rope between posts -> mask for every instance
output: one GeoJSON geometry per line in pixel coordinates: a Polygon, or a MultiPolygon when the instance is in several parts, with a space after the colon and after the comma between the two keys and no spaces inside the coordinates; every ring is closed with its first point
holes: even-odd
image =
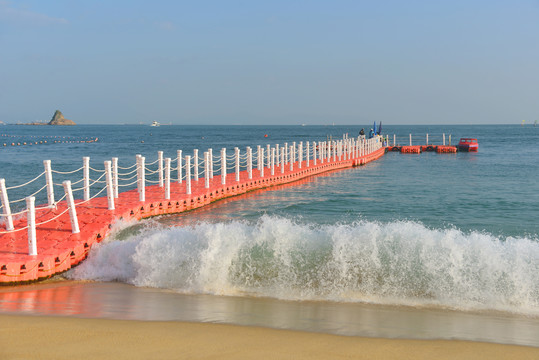
{"type": "MultiPolygon", "coordinates": [[[[56,206],[60,201],[64,200],[67,196],[67,194],[63,194],[65,195],[63,196],[59,199],[55,201],[53,205],[56,207],[56,206]]],[[[39,210],[43,209],[47,209],[49,208],[48,204],[47,206],[43,206],[39,208],[36,208],[36,210],[39,209],[39,210]]]]}
{"type": "Polygon", "coordinates": [[[154,180],[156,181],[153,180],[145,179],[145,182],[154,183],[159,183],[159,180],[154,180]]]}
{"type": "Polygon", "coordinates": [[[105,172],[104,168],[103,170],[101,170],[95,169],[91,167],[88,168],[91,170],[92,170],[96,172],[105,172]]]}
{"type": "Polygon", "coordinates": [[[12,230],[8,231],[0,231],[0,234],[6,234],[18,232],[23,230],[28,229],[28,225],[26,226],[25,227],[12,230]]]}
{"type": "Polygon", "coordinates": [[[36,227],[43,225],[47,223],[55,220],[66,213],[69,209],[69,206],[68,208],[59,214],[54,217],[50,219],[48,219],[40,223],[36,223],[35,226],[36,227]]]}
{"type": "Polygon", "coordinates": [[[75,203],[75,207],[79,205],[83,204],[95,198],[101,194],[106,188],[107,190],[107,186],[106,186],[102,188],[102,189],[87,200],[83,200],[77,203],[75,203]]]}
{"type": "Polygon", "coordinates": [[[119,183],[118,187],[125,187],[130,186],[137,183],[138,181],[139,180],[135,180],[135,181],[128,184],[122,184],[120,185],[119,183]]]}
{"type": "MultiPolygon", "coordinates": [[[[72,186],[77,184],[85,180],[84,179],[84,178],[79,180],[75,182],[72,182],[71,184],[72,186]]],[[[63,187],[63,184],[59,183],[53,183],[53,185],[61,187],[63,187]]]]}
{"type": "Polygon", "coordinates": [[[118,180],[121,181],[128,181],[138,176],[137,175],[137,174],[134,175],[128,178],[122,178],[118,177],[118,180]]]}
{"type": "MultiPolygon", "coordinates": [[[[37,194],[47,187],[47,185],[44,185],[44,186],[32,194],[27,197],[30,197],[35,196],[37,194]]],[[[9,200],[10,205],[12,203],[16,203],[21,202],[26,200],[26,197],[21,199],[10,201],[9,200]]]]}
{"type": "Polygon", "coordinates": [[[13,217],[14,216],[20,215],[24,213],[28,212],[28,209],[27,209],[14,213],[9,214],[13,217]]]}
{"type": "Polygon", "coordinates": [[[105,186],[98,192],[93,196],[88,199],[89,200],[84,200],[80,202],[76,203],[75,202],[75,207],[79,205],[83,204],[95,198],[101,194],[107,187],[105,186]]]}
{"type": "Polygon", "coordinates": [[[159,172],[159,170],[157,170],[153,171],[145,167],[145,169],[149,175],[154,174],[159,172]]]}
{"type": "Polygon", "coordinates": [[[51,172],[59,174],[70,174],[75,173],[83,169],[83,167],[79,167],[81,168],[71,171],[65,172],[54,170],[51,169],[51,172]]]}
{"type": "Polygon", "coordinates": [[[19,188],[29,184],[36,180],[45,174],[45,171],[33,179],[23,184],[18,185],[9,187],[6,187],[6,191],[9,190],[19,188]]]}
{"type": "Polygon", "coordinates": [[[118,169],[127,170],[128,170],[136,166],[138,164],[136,163],[133,165],[128,167],[124,167],[118,166],[118,169]]]}
{"type": "Polygon", "coordinates": [[[156,160],[155,161],[150,163],[146,163],[146,165],[149,165],[147,166],[155,164],[160,160],[158,159],[156,160]]]}
{"type": "Polygon", "coordinates": [[[131,171],[126,173],[119,173],[119,171],[117,175],[120,176],[124,176],[129,175],[137,171],[139,169],[135,169],[131,171]]]}
{"type": "MultiPolygon", "coordinates": [[[[89,185],[90,187],[97,182],[103,178],[106,174],[107,173],[103,173],[100,177],[91,184],[89,185]]],[[[93,181],[91,178],[90,181],[93,181]]]]}

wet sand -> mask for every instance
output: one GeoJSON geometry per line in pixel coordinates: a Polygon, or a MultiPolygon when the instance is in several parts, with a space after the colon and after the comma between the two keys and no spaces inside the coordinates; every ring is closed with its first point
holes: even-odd
{"type": "Polygon", "coordinates": [[[152,288],[140,288],[121,283],[64,281],[55,280],[37,284],[13,287],[0,287],[0,314],[51,316],[149,321],[172,321],[228,324],[352,336],[380,338],[465,340],[539,347],[539,319],[510,314],[491,312],[477,313],[428,308],[420,308],[352,303],[293,301],[286,301],[264,298],[180,294],[170,291],[152,288]]]}
{"type": "Polygon", "coordinates": [[[209,324],[174,322],[153,322],[118,320],[0,315],[0,359],[97,359],[112,358],[117,360],[126,359],[252,359],[256,358],[271,359],[338,359],[343,358],[370,359],[538,359],[539,348],[460,341],[383,339],[340,336],[324,334],[218,324],[209,324]]]}

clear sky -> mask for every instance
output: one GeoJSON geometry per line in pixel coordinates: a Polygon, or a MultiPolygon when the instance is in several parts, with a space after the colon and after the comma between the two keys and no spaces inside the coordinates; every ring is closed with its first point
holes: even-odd
{"type": "Polygon", "coordinates": [[[382,121],[386,124],[492,124],[530,122],[539,119],[539,0],[430,1],[398,0],[348,1],[244,0],[148,1],[0,0],[0,122],[50,120],[56,108],[80,124],[105,123],[150,123],[155,120],[166,124],[361,124],[382,121]]]}

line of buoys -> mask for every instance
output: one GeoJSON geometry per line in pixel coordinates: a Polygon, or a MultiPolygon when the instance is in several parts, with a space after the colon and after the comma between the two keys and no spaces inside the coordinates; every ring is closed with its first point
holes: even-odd
{"type": "Polygon", "coordinates": [[[91,137],[87,137],[69,136],[48,135],[24,135],[4,134],[0,134],[1,137],[17,137],[38,138],[48,138],[53,139],[51,138],[70,139],[78,139],[85,140],[92,139],[91,137]]]}
{"type": "Polygon", "coordinates": [[[2,143],[2,147],[15,146],[36,145],[43,144],[64,143],[90,143],[97,142],[99,138],[93,138],[95,139],[87,140],[80,140],[66,141],[58,140],[50,141],[50,142],[46,140],[27,142],[20,142],[2,143]]]}

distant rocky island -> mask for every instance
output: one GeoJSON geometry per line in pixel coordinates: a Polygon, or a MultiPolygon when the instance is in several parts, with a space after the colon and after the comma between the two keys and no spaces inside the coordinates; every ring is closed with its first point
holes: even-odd
{"type": "Polygon", "coordinates": [[[75,125],[77,124],[73,121],[65,118],[64,117],[61,111],[57,110],[56,110],[52,118],[48,123],[42,122],[35,122],[23,124],[21,125],[75,125]]]}

